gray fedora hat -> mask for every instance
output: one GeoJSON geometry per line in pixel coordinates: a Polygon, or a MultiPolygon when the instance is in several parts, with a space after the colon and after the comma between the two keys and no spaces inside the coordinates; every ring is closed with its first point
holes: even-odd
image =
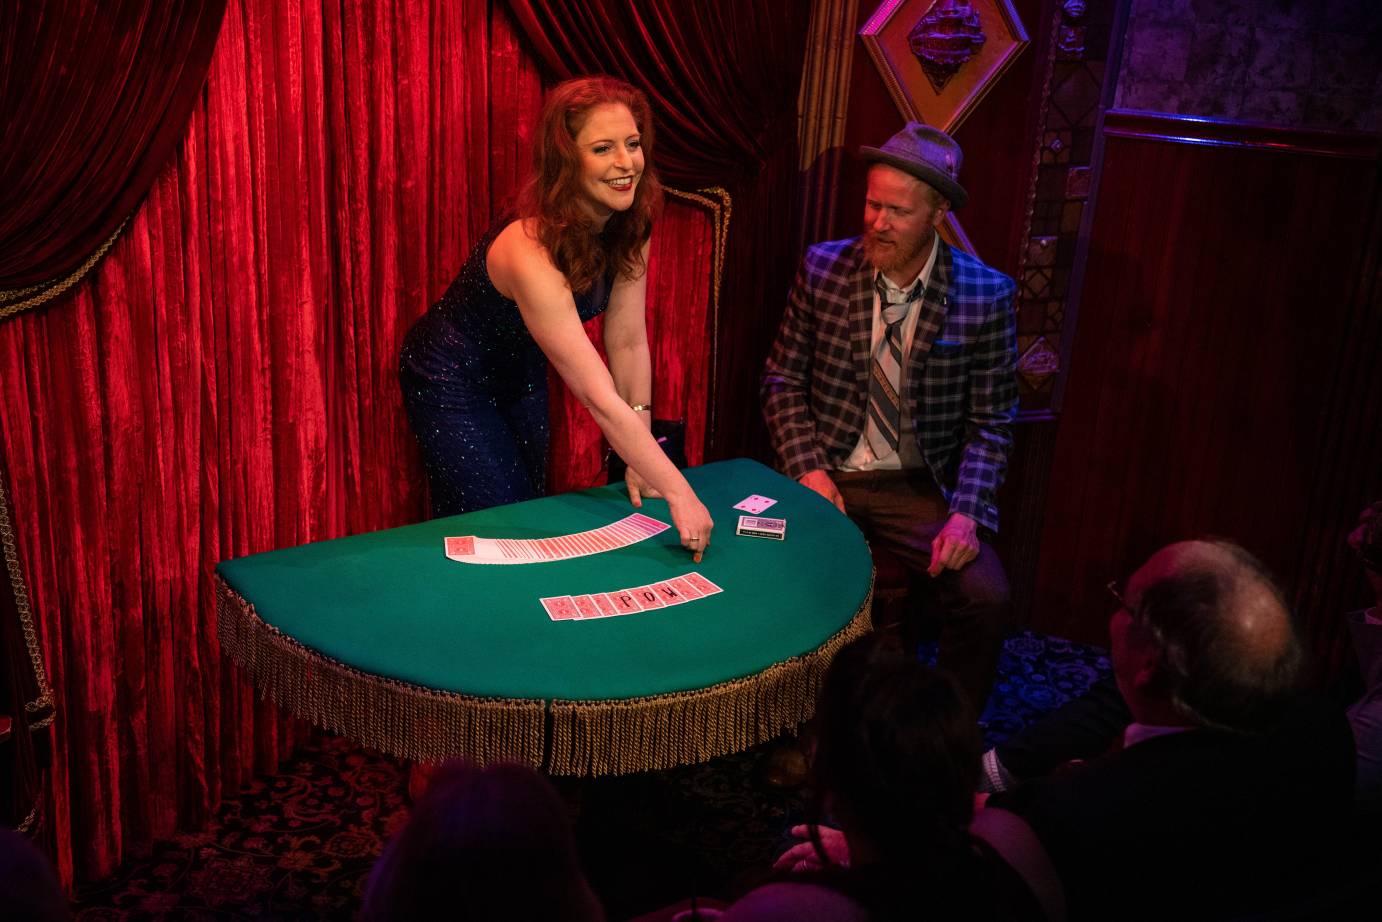
{"type": "Polygon", "coordinates": [[[915,176],[933,187],[950,202],[951,209],[959,209],[967,202],[967,194],[958,181],[963,156],[959,145],[947,133],[915,121],[911,121],[880,148],[861,146],[860,153],[865,162],[886,164],[915,176]]]}

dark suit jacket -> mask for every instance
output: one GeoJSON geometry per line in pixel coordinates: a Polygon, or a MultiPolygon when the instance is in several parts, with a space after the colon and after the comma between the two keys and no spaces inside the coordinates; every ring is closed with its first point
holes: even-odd
{"type": "MultiPolygon", "coordinates": [[[[907,403],[922,456],[954,512],[962,512],[993,531],[999,522],[994,497],[1005,471],[1017,401],[1014,282],[1002,274],[937,240],[940,249],[924,295],[906,369],[907,403]]],[[[817,244],[809,250],[794,284],[761,386],[766,423],[786,475],[797,478],[814,469],[837,469],[854,449],[865,426],[869,378],[874,269],[865,260],[859,238],[817,244]]]]}
{"type": "Polygon", "coordinates": [[[1308,891],[1327,870],[1329,846],[1342,841],[1351,817],[1353,745],[1343,714],[1322,701],[1303,699],[1276,731],[1256,737],[1201,729],[1150,739],[994,796],[989,802],[1022,815],[1041,839],[1065,886],[1071,919],[1229,918],[1284,903],[1308,891]]]}

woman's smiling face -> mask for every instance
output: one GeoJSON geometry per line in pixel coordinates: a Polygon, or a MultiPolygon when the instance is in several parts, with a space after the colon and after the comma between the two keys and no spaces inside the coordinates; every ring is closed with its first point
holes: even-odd
{"type": "Polygon", "coordinates": [[[602,222],[614,212],[627,210],[633,204],[638,183],[644,169],[644,158],[639,131],[633,115],[626,106],[614,102],[593,107],[574,140],[580,154],[581,188],[588,210],[596,220],[602,222]]]}

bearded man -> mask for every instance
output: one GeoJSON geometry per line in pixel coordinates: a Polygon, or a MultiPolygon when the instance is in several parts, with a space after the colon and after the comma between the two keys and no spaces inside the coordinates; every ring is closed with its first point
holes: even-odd
{"type": "Polygon", "coordinates": [[[765,418],[782,469],[854,519],[874,546],[885,546],[916,574],[940,617],[940,663],[958,677],[980,713],[988,696],[1011,611],[1006,573],[988,541],[999,526],[995,495],[1005,473],[1017,403],[1014,281],[940,240],[937,230],[948,211],[962,207],[968,196],[957,180],[963,153],[951,136],[913,121],[879,148],[863,147],[860,154],[869,165],[863,236],[811,246],[794,284],[761,384],[765,418]]]}

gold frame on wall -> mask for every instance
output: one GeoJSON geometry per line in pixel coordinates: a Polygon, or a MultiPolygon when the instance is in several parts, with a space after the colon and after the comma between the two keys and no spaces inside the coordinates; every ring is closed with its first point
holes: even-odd
{"type": "Polygon", "coordinates": [[[968,116],[1029,43],[1028,35],[1010,0],[962,0],[978,17],[983,33],[982,45],[937,89],[909,45],[909,32],[925,17],[956,0],[883,0],[859,33],[903,118],[919,121],[951,133],[968,116]]]}

